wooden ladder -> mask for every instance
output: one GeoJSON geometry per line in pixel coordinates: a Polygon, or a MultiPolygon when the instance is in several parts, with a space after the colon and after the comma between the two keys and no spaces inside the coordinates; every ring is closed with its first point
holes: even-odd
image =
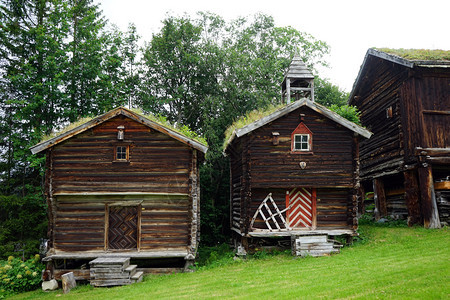
{"type": "Polygon", "coordinates": [[[259,214],[265,223],[267,227],[270,231],[274,230],[270,224],[271,220],[275,226],[277,230],[288,229],[289,227],[283,215],[283,213],[287,211],[291,206],[288,207],[280,211],[278,207],[272,197],[272,193],[269,193],[259,206],[254,215],[252,219],[250,224],[250,228],[253,229],[253,225],[259,214]],[[277,216],[281,221],[283,228],[280,225],[276,218],[277,216]],[[272,205],[271,209],[267,203],[269,200],[272,205]],[[275,210],[272,212],[272,209],[275,210]],[[265,209],[265,214],[264,212],[265,209]],[[266,216],[267,213],[267,218],[266,216]]]}

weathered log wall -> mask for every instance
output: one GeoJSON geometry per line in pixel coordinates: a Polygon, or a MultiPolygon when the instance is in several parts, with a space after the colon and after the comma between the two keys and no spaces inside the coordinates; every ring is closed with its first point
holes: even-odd
{"type": "Polygon", "coordinates": [[[353,166],[352,156],[353,132],[339,125],[320,114],[306,107],[302,107],[251,133],[252,138],[247,155],[251,158],[251,182],[252,188],[284,188],[307,187],[353,187],[353,166]],[[291,134],[300,123],[300,114],[304,114],[304,123],[312,132],[312,154],[291,153],[291,134]],[[279,132],[279,145],[272,145],[272,132],[279,132]],[[300,161],[307,163],[304,170],[299,165],[300,161]]]}
{"type": "Polygon", "coordinates": [[[49,199],[50,235],[55,250],[67,252],[80,251],[108,251],[108,206],[138,206],[137,250],[144,251],[187,250],[189,246],[196,248],[198,236],[199,196],[198,160],[192,148],[168,136],[130,119],[124,116],[117,116],[87,131],[77,135],[49,149],[47,156],[47,195],[49,199]],[[125,126],[125,139],[121,142],[130,146],[129,161],[114,161],[114,148],[117,144],[117,128],[120,124],[125,126]],[[197,200],[195,206],[192,200],[195,196],[197,200]]]}
{"type": "Polygon", "coordinates": [[[119,202],[123,205],[137,206],[137,200],[142,210],[140,213],[139,250],[143,251],[164,250],[185,250],[190,242],[190,200],[185,196],[148,196],[144,195],[126,196],[115,196],[111,195],[97,196],[57,196],[57,206],[54,233],[54,250],[67,252],[80,251],[101,251],[108,250],[107,238],[107,221],[108,205],[115,205],[119,202]]]}
{"type": "Polygon", "coordinates": [[[402,87],[401,91],[402,103],[404,107],[402,112],[403,116],[403,124],[407,129],[405,133],[405,160],[408,162],[417,162],[417,157],[415,152],[416,147],[427,148],[450,148],[450,70],[444,69],[438,70],[419,69],[415,71],[414,76],[408,79],[402,87]]]}
{"type": "MultiPolygon", "coordinates": [[[[352,199],[352,194],[351,189],[339,188],[316,188],[317,197],[316,212],[317,228],[320,229],[324,228],[331,229],[336,229],[351,228],[353,220],[352,199]]],[[[286,189],[252,189],[252,198],[250,212],[250,218],[252,218],[260,204],[269,193],[272,193],[272,197],[275,201],[280,211],[286,208],[286,200],[285,202],[286,189]]],[[[267,229],[267,227],[261,218],[262,217],[258,217],[255,222],[253,227],[260,229],[267,229]]],[[[275,224],[270,223],[271,227],[276,229],[275,224]]]]}
{"type": "Polygon", "coordinates": [[[404,125],[401,121],[401,106],[399,94],[399,89],[406,78],[408,78],[408,72],[401,66],[390,63],[374,57],[369,57],[367,63],[367,73],[364,74],[366,78],[370,78],[370,81],[365,80],[365,85],[361,87],[356,98],[351,101],[351,105],[356,105],[361,113],[361,123],[371,131],[374,135],[369,139],[360,142],[361,179],[371,179],[376,175],[391,171],[402,165],[404,157],[403,144],[404,125]]]}
{"type": "MultiPolygon", "coordinates": [[[[236,140],[227,149],[231,162],[231,226],[244,233],[248,233],[250,222],[258,207],[270,192],[280,210],[286,209],[286,190],[301,187],[309,187],[316,188],[317,194],[317,228],[328,228],[333,229],[352,228],[356,214],[354,207],[355,173],[356,164],[353,155],[356,149],[354,144],[357,140],[351,131],[307,107],[302,107],[236,140]],[[291,134],[302,121],[312,131],[312,153],[291,153],[291,134]],[[273,132],[277,132],[278,141],[273,143],[273,132]],[[298,163],[306,161],[306,168],[302,169],[298,163]]],[[[266,224],[258,217],[252,227],[259,229],[267,229],[266,224]]]]}
{"type": "Polygon", "coordinates": [[[63,193],[87,193],[91,192],[102,193],[127,192],[188,193],[189,175],[189,165],[191,161],[191,151],[189,147],[166,135],[153,130],[146,126],[122,116],[118,116],[101,124],[93,129],[75,136],[55,146],[52,152],[53,170],[53,190],[54,194],[63,193]],[[125,126],[125,142],[130,144],[130,157],[129,162],[120,162],[114,161],[114,148],[117,142],[117,128],[120,124],[125,126]]]}

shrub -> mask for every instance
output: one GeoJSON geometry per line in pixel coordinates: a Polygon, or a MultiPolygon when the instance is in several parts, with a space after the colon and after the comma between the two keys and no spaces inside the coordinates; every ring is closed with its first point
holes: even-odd
{"type": "Polygon", "coordinates": [[[19,293],[32,290],[37,288],[41,281],[41,273],[44,268],[44,265],[40,263],[40,257],[37,253],[33,258],[25,261],[11,256],[5,261],[0,261],[0,298],[9,294],[19,293]]]}
{"type": "Polygon", "coordinates": [[[329,107],[330,110],[335,112],[346,119],[356,124],[361,126],[360,119],[360,113],[355,106],[344,105],[340,106],[334,104],[329,107]]]}

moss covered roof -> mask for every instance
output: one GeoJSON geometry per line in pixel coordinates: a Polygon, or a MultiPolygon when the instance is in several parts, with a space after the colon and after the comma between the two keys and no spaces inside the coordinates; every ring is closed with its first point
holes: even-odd
{"type": "Polygon", "coordinates": [[[157,130],[167,134],[179,140],[191,145],[195,148],[205,153],[206,153],[208,147],[205,139],[191,130],[186,126],[175,126],[171,124],[163,117],[156,116],[149,114],[143,114],[142,111],[136,110],[131,110],[121,107],[119,107],[95,118],[89,117],[81,119],[73,123],[69,124],[61,130],[46,136],[36,145],[30,148],[33,154],[37,153],[46,149],[69,138],[97,125],[107,120],[120,114],[122,114],[157,130]]]}
{"type": "Polygon", "coordinates": [[[408,60],[431,61],[450,61],[450,50],[440,50],[418,49],[402,49],[378,48],[374,48],[375,50],[383,52],[403,58],[408,60]]]}

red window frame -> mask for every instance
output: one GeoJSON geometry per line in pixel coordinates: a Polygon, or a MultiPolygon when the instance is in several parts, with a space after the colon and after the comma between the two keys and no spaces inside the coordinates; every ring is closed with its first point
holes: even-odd
{"type": "Polygon", "coordinates": [[[291,134],[291,153],[296,154],[312,154],[313,152],[313,142],[312,144],[313,138],[313,134],[311,130],[302,122],[297,126],[297,127],[291,134]],[[297,135],[308,135],[309,137],[308,141],[309,147],[307,150],[295,149],[295,136],[297,135]]]}

